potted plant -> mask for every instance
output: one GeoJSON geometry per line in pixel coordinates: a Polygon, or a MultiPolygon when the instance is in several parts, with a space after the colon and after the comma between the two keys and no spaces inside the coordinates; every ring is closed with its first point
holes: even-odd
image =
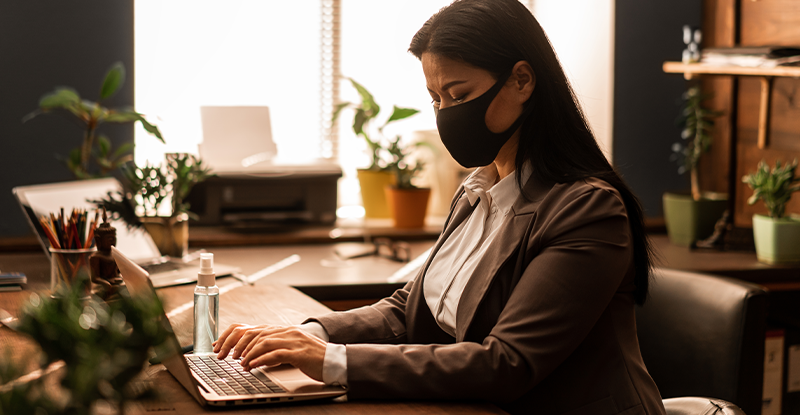
{"type": "Polygon", "coordinates": [[[757,214],[753,215],[753,228],[757,257],[759,261],[772,264],[800,262],[800,217],[795,215],[785,216],[785,207],[794,192],[800,191],[800,178],[795,175],[798,163],[796,158],[793,163],[782,166],[778,159],[772,169],[762,160],[759,164],[756,172],[744,176],[742,180],[755,192],[748,200],[748,204],[753,205],[759,200],[763,200],[768,210],[769,216],[757,214]]]}
{"type": "Polygon", "coordinates": [[[421,160],[411,161],[409,157],[414,147],[419,147],[422,143],[407,147],[400,144],[401,136],[396,136],[395,140],[391,141],[387,149],[392,158],[388,168],[395,176],[395,183],[384,188],[389,210],[396,228],[423,228],[427,210],[428,202],[431,192],[430,188],[419,188],[412,182],[422,170],[424,165],[421,160]]]}
{"type": "Polygon", "coordinates": [[[683,126],[681,137],[684,141],[673,144],[673,159],[679,162],[678,174],[690,173],[691,193],[666,192],[663,196],[664,215],[670,242],[680,246],[689,246],[698,240],[706,238],[713,233],[715,224],[723,214],[727,206],[727,195],[722,193],[702,192],[699,184],[698,164],[703,154],[709,150],[711,143],[711,132],[713,128],[713,119],[721,114],[706,108],[701,103],[708,97],[701,94],[699,86],[693,86],[687,90],[683,97],[684,102],[678,120],[683,126]]]}
{"type": "Polygon", "coordinates": [[[171,153],[166,155],[164,164],[158,166],[147,164],[143,167],[134,166],[123,168],[124,184],[124,191],[115,195],[110,194],[104,199],[92,202],[112,213],[115,217],[123,220],[130,227],[143,227],[152,237],[162,254],[180,258],[188,253],[188,218],[197,218],[190,210],[190,204],[185,200],[193,187],[210,176],[210,169],[204,166],[202,160],[190,154],[184,153],[171,153]],[[164,216],[166,202],[170,203],[168,216],[164,216]]]}
{"type": "Polygon", "coordinates": [[[169,326],[165,324],[161,302],[155,295],[152,299],[136,298],[124,291],[117,300],[107,303],[95,295],[85,299],[81,286],[68,286],[56,296],[41,296],[32,292],[15,327],[16,332],[26,336],[40,347],[38,353],[28,355],[28,360],[20,360],[19,350],[5,356],[9,358],[3,365],[2,380],[13,388],[0,388],[0,413],[29,414],[88,414],[111,413],[125,414],[129,402],[157,398],[157,392],[147,384],[136,384],[152,350],[169,350],[169,326]],[[63,367],[53,373],[51,364],[63,362],[63,367]],[[29,374],[15,382],[16,375],[29,374]],[[32,369],[37,369],[38,375],[32,376],[32,369]]]}
{"type": "Polygon", "coordinates": [[[82,145],[72,150],[64,160],[67,166],[77,179],[83,179],[106,176],[132,159],[133,143],[127,143],[113,150],[110,140],[105,135],[97,133],[97,128],[104,123],[133,123],[139,121],[147,132],[164,142],[158,127],[148,122],[142,115],[131,108],[120,108],[110,109],[101,105],[103,101],[110,98],[119,91],[125,80],[125,70],[122,62],[116,62],[108,71],[102,84],[97,102],[82,99],[74,89],[67,87],[57,87],[54,91],[44,95],[39,102],[39,108],[23,118],[23,123],[41,114],[56,111],[72,114],[85,128],[82,145]],[[93,159],[95,166],[90,165],[93,159]]]}
{"type": "Polygon", "coordinates": [[[363,137],[366,142],[371,158],[370,167],[357,171],[366,218],[385,218],[390,216],[384,192],[384,186],[394,184],[395,176],[389,168],[389,164],[385,159],[387,152],[385,140],[380,137],[385,127],[392,122],[404,119],[416,114],[419,110],[394,106],[392,114],[377,130],[377,135],[374,135],[372,123],[380,113],[380,107],[375,101],[371,93],[363,86],[351,78],[347,78],[359,94],[360,98],[360,103],[343,102],[338,104],[335,109],[330,123],[335,123],[342,111],[347,108],[352,108],[354,112],[352,128],[356,135],[363,137]]]}

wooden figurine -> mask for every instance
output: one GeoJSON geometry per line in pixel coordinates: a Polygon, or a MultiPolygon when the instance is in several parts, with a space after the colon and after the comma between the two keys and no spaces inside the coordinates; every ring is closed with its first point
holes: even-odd
{"type": "Polygon", "coordinates": [[[116,228],[112,227],[108,221],[105,209],[103,209],[103,223],[96,228],[94,238],[97,246],[97,250],[90,258],[90,262],[92,289],[92,293],[107,301],[115,298],[124,284],[122,277],[115,261],[111,255],[111,246],[116,245],[116,228]]]}

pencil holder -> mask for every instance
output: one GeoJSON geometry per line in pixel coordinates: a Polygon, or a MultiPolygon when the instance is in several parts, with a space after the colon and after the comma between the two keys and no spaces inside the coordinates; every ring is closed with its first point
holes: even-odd
{"type": "Polygon", "coordinates": [[[92,254],[97,251],[96,247],[85,249],[49,249],[51,256],[51,290],[54,295],[60,290],[81,282],[86,286],[86,296],[89,296],[91,284],[89,282],[91,277],[90,264],[89,260],[92,254]]]}

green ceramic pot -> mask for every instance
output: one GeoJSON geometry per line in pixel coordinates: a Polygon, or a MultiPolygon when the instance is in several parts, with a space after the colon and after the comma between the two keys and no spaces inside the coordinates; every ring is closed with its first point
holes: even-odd
{"type": "Polygon", "coordinates": [[[774,219],[768,216],[760,215],[757,214],[753,216],[753,228],[757,257],[760,262],[771,264],[794,263],[800,262],[800,217],[794,215],[778,219],[774,219]]]}
{"type": "Polygon", "coordinates": [[[663,205],[665,221],[670,242],[675,245],[688,247],[695,241],[707,238],[713,233],[715,224],[722,216],[728,204],[726,194],[709,192],[704,193],[699,201],[694,200],[690,194],[672,193],[666,192],[663,196],[663,205]]]}

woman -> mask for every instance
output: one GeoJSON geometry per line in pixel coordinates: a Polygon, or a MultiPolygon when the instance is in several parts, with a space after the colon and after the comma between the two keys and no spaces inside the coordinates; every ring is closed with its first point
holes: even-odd
{"type": "Polygon", "coordinates": [[[646,299],[651,260],[638,201],[607,161],[597,145],[544,32],[527,9],[515,0],[460,0],[436,13],[414,36],[409,50],[421,61],[443,143],[461,165],[478,168],[466,179],[454,198],[444,230],[417,277],[394,295],[368,307],[311,319],[300,327],[230,326],[221,336],[214,349],[222,359],[232,350],[246,368],[290,362],[318,381],[347,384],[349,399],[486,399],[513,413],[562,414],[664,414],[660,396],[641,359],[635,330],[634,305],[646,299]]]}

